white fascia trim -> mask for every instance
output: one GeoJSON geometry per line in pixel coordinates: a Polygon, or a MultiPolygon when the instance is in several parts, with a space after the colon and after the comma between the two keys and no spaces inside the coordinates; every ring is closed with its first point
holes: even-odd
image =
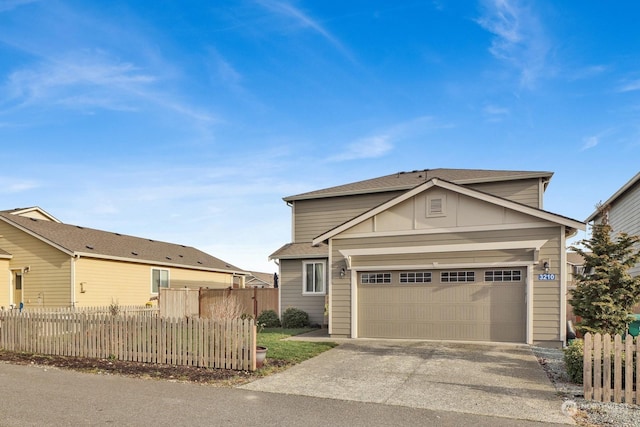
{"type": "Polygon", "coordinates": [[[546,222],[535,222],[531,223],[521,223],[505,224],[487,225],[450,228],[417,229],[393,231],[371,232],[356,233],[340,235],[332,239],[348,239],[370,237],[384,237],[410,235],[444,234],[449,233],[474,232],[511,230],[518,229],[550,228],[554,226],[546,222]]]}
{"type": "Polygon", "coordinates": [[[328,334],[331,335],[332,333],[332,325],[333,321],[332,310],[332,270],[331,265],[332,267],[332,243],[330,240],[329,245],[329,252],[327,272],[328,277],[327,282],[327,294],[328,304],[327,308],[328,312],[328,334]]]}
{"type": "Polygon", "coordinates": [[[327,258],[329,254],[307,255],[302,254],[300,255],[276,256],[270,256],[268,261],[277,260],[300,259],[312,259],[327,258]]]}
{"type": "Polygon", "coordinates": [[[1,216],[0,215],[0,220],[1,220],[10,225],[49,245],[57,249],[70,256],[74,255],[73,251],[63,247],[47,239],[43,238],[43,237],[20,225],[1,216]]]}
{"type": "Polygon", "coordinates": [[[0,254],[0,259],[12,259],[13,257],[13,255],[9,254],[10,255],[0,254]]]}
{"type": "Polygon", "coordinates": [[[494,196],[434,178],[424,184],[420,185],[405,193],[368,211],[361,215],[315,238],[312,242],[313,245],[317,245],[366,220],[414,196],[435,186],[470,197],[510,209],[555,223],[582,230],[586,230],[586,224],[581,222],[527,206],[494,196]]]}
{"type": "Polygon", "coordinates": [[[566,238],[565,229],[562,227],[561,232],[560,251],[561,249],[560,260],[560,338],[563,345],[567,342],[566,338],[567,330],[567,319],[566,315],[567,305],[567,261],[566,238]]]}
{"type": "Polygon", "coordinates": [[[512,262],[477,263],[449,263],[443,264],[439,263],[409,264],[378,265],[372,266],[365,266],[361,265],[354,267],[355,270],[366,271],[393,271],[415,269],[430,269],[434,270],[453,269],[476,268],[488,268],[511,267],[527,267],[536,264],[534,261],[516,261],[512,262]]]}
{"type": "MultiPolygon", "coordinates": [[[[601,205],[604,207],[608,206],[612,203],[625,192],[637,182],[640,180],[640,171],[630,180],[625,184],[608,199],[601,205]]],[[[600,215],[600,210],[595,210],[584,222],[590,222],[600,215]]]]}
{"type": "Polygon", "coordinates": [[[48,218],[53,222],[59,223],[63,223],[61,221],[56,218],[52,215],[45,211],[41,208],[36,206],[37,207],[33,207],[19,210],[18,211],[10,212],[10,214],[17,215],[19,216],[23,214],[35,211],[39,212],[39,213],[48,218]]]}
{"type": "Polygon", "coordinates": [[[358,298],[357,283],[358,285],[357,277],[358,271],[354,268],[351,272],[351,338],[358,338],[358,303],[357,305],[358,298]]]}
{"type": "Polygon", "coordinates": [[[364,248],[341,250],[339,251],[345,258],[354,256],[406,254],[427,253],[454,252],[480,251],[493,250],[501,250],[524,249],[539,250],[549,240],[532,240],[530,241],[517,241],[497,242],[481,243],[459,244],[442,245],[420,246],[411,246],[380,248],[364,248]]]}
{"type": "Polygon", "coordinates": [[[151,265],[186,269],[211,272],[216,272],[243,275],[250,275],[250,272],[211,268],[171,263],[161,262],[154,260],[134,259],[130,258],[113,256],[82,252],[76,252],[72,254],[79,257],[118,261],[127,262],[138,264],[151,265]]]}
{"type": "Polygon", "coordinates": [[[533,307],[534,297],[533,274],[533,265],[531,264],[527,266],[526,283],[526,340],[527,344],[532,345],[533,343],[533,314],[534,316],[533,307]]]}

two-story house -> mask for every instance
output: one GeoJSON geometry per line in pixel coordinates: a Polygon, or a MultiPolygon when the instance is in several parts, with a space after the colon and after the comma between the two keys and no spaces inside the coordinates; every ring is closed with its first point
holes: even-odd
{"type": "Polygon", "coordinates": [[[436,169],[399,173],[283,198],[292,210],[292,241],[269,256],[280,265],[281,310],[294,306],[308,312],[313,323],[327,323],[330,336],[337,337],[401,338],[516,342],[560,346],[566,338],[566,239],[586,226],[581,222],[543,210],[543,194],[553,173],[547,172],[436,169]]]}
{"type": "MultiPolygon", "coordinates": [[[[608,221],[614,233],[619,233],[623,232],[632,235],[640,235],[640,173],[638,173],[620,188],[595,211],[585,221],[599,223],[602,219],[603,212],[607,212],[608,221]]],[[[630,273],[634,276],[640,275],[640,264],[639,264],[630,269],[630,273]]]]}

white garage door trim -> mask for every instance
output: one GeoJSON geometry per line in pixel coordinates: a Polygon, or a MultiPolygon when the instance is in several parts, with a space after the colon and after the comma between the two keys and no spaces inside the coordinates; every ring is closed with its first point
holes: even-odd
{"type": "Polygon", "coordinates": [[[431,264],[423,265],[393,265],[369,267],[365,266],[359,268],[355,266],[351,266],[351,338],[358,338],[358,272],[363,271],[398,270],[403,269],[453,269],[507,267],[525,267],[527,272],[526,274],[525,299],[526,321],[526,344],[533,344],[533,267],[536,262],[531,261],[527,262],[488,263],[442,264],[435,266],[431,264]]]}

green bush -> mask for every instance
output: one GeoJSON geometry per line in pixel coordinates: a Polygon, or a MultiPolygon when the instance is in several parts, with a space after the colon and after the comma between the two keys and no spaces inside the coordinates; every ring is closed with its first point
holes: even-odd
{"type": "Polygon", "coordinates": [[[265,328],[273,328],[280,327],[281,323],[279,318],[277,314],[274,310],[266,310],[261,312],[256,321],[265,328]]]}
{"type": "Polygon", "coordinates": [[[569,377],[574,383],[581,384],[583,383],[583,368],[584,364],[583,360],[584,352],[584,344],[582,339],[574,339],[564,351],[564,361],[566,366],[566,370],[569,377]]]}
{"type": "Polygon", "coordinates": [[[310,325],[309,315],[305,311],[292,307],[285,310],[282,316],[282,326],[285,328],[301,328],[306,327],[310,325]]]}

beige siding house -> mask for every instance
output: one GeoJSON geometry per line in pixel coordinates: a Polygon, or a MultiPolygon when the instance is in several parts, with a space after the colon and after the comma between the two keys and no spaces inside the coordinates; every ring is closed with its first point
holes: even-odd
{"type": "Polygon", "coordinates": [[[560,346],[566,338],[566,238],[585,227],[584,223],[542,210],[543,195],[552,173],[542,172],[437,169],[401,173],[284,198],[292,208],[294,240],[271,255],[280,265],[281,289],[281,308],[294,306],[309,312],[312,322],[327,324],[331,335],[337,337],[393,338],[513,342],[560,346]]]}
{"type": "Polygon", "coordinates": [[[159,287],[222,288],[233,286],[234,282],[244,283],[244,278],[248,273],[232,265],[192,247],[130,236],[72,225],[64,224],[38,207],[0,212],[0,267],[6,274],[0,274],[0,305],[5,308],[22,304],[26,307],[74,307],[108,305],[114,302],[123,305],[143,305],[157,295],[159,287]]]}
{"type": "MultiPolygon", "coordinates": [[[[607,200],[601,206],[601,208],[592,213],[585,221],[599,223],[602,219],[602,212],[606,210],[609,223],[614,233],[624,232],[630,235],[640,235],[640,172],[626,183],[607,200]]],[[[630,269],[630,273],[636,277],[640,273],[640,264],[630,269]]]]}

